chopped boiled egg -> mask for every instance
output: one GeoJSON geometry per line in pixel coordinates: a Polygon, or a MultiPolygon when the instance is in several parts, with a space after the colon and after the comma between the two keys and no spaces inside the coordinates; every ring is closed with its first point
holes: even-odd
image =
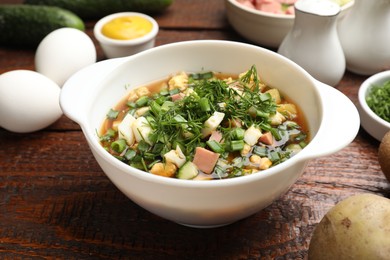
{"type": "Polygon", "coordinates": [[[139,142],[142,140],[143,140],[149,144],[152,145],[152,143],[150,139],[149,138],[149,134],[151,133],[152,129],[149,124],[146,118],[141,116],[142,117],[137,118],[132,125],[132,128],[136,141],[139,142]]]}
{"type": "Polygon", "coordinates": [[[144,107],[138,108],[135,113],[137,113],[135,114],[139,117],[142,116],[147,112],[150,110],[150,106],[146,106],[144,107]]]}
{"type": "Polygon", "coordinates": [[[225,115],[224,113],[219,112],[215,111],[213,115],[206,120],[204,124],[204,128],[202,130],[202,136],[205,137],[209,136],[212,132],[213,131],[217,129],[217,128],[223,120],[225,115]]]}
{"type": "Polygon", "coordinates": [[[181,149],[179,145],[178,147],[177,145],[176,150],[172,150],[165,154],[164,155],[166,162],[169,162],[174,164],[179,168],[186,162],[186,158],[181,149]]]}
{"type": "Polygon", "coordinates": [[[258,141],[262,134],[261,130],[253,125],[252,125],[245,131],[244,135],[244,139],[245,143],[251,146],[255,145],[258,141]]]}
{"type": "Polygon", "coordinates": [[[135,141],[135,137],[132,128],[133,123],[137,120],[130,114],[127,114],[122,121],[118,126],[118,134],[120,139],[125,139],[127,144],[130,146],[133,145],[135,141]]]}

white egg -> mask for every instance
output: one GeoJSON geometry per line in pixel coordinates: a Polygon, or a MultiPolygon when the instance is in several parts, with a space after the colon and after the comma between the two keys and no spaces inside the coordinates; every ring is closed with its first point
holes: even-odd
{"type": "Polygon", "coordinates": [[[54,81],[61,87],[69,77],[79,70],[87,66],[96,62],[96,49],[92,40],[85,32],[72,28],[60,28],[48,34],[39,44],[35,56],[35,67],[36,71],[46,76],[54,81]]]}
{"type": "Polygon", "coordinates": [[[4,73],[0,75],[0,126],[12,132],[23,133],[33,132],[44,128],[55,122],[63,114],[59,104],[60,88],[57,84],[48,78],[34,71],[26,70],[15,70],[4,73]]]}

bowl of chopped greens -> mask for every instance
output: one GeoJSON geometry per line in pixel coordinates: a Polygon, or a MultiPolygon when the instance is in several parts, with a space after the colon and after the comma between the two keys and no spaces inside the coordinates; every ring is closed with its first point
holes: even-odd
{"type": "Polygon", "coordinates": [[[62,89],[60,103],[65,115],[79,124],[95,158],[109,179],[130,199],[150,212],[174,222],[193,227],[214,227],[226,225],[254,214],[270,204],[285,193],[301,175],[310,160],[336,152],[350,143],[356,135],[360,125],[357,109],[347,97],[337,90],[316,80],[295,63],[276,53],[254,45],[228,41],[200,40],[163,45],[129,57],[105,60],[83,69],[70,78],[62,89]],[[340,124],[344,126],[343,131],[339,131],[340,124]]]}
{"type": "Polygon", "coordinates": [[[379,141],[381,141],[383,137],[390,129],[390,70],[375,74],[364,81],[359,88],[358,98],[359,104],[358,108],[361,119],[361,125],[368,133],[379,141]]]}

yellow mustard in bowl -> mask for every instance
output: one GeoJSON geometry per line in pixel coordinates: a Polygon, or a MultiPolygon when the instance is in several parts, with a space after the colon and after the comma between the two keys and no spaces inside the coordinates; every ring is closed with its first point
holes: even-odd
{"type": "Polygon", "coordinates": [[[122,17],[115,18],[106,23],[102,28],[102,34],[110,38],[118,40],[129,40],[141,37],[151,32],[153,25],[150,21],[145,18],[138,16],[126,16],[122,17]]]}

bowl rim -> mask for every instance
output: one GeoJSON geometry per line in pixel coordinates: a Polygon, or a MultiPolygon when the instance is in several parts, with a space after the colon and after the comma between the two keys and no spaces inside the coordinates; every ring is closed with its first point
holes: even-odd
{"type": "Polygon", "coordinates": [[[373,111],[371,109],[366,102],[366,98],[369,91],[373,86],[378,84],[383,83],[387,80],[390,80],[390,70],[386,70],[388,71],[383,71],[375,74],[366,79],[361,85],[358,92],[358,100],[361,107],[368,116],[384,127],[389,128],[390,130],[390,123],[383,119],[379,116],[373,111]]]}
{"type": "MultiPolygon", "coordinates": [[[[253,9],[241,4],[236,0],[227,0],[225,1],[231,4],[237,8],[255,15],[261,15],[265,17],[273,18],[277,18],[285,20],[294,20],[295,16],[294,14],[277,14],[263,11],[255,9],[253,9]]],[[[347,9],[353,5],[355,0],[350,0],[350,1],[340,7],[340,12],[345,11],[343,10],[347,9]]]]}
{"type": "Polygon", "coordinates": [[[94,26],[93,31],[94,35],[98,41],[102,44],[122,46],[129,46],[142,44],[151,40],[156,37],[159,30],[159,26],[156,20],[150,16],[142,13],[136,12],[120,12],[118,13],[114,13],[106,16],[98,20],[94,26]],[[146,19],[152,23],[152,30],[144,36],[128,40],[123,40],[113,39],[102,34],[101,29],[105,23],[115,18],[122,17],[125,16],[138,16],[146,19]]]}

